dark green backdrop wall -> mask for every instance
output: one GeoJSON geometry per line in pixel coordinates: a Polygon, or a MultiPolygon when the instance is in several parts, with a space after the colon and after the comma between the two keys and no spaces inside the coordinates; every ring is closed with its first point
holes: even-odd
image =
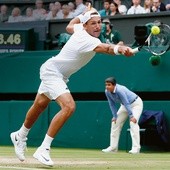
{"type": "MultiPolygon", "coordinates": [[[[144,91],[148,92],[153,91],[170,91],[170,85],[169,87],[170,79],[170,52],[168,52],[162,56],[162,60],[159,66],[152,66],[149,60],[151,54],[146,52],[140,52],[134,56],[129,58],[122,56],[113,56],[109,55],[97,54],[91,62],[78,72],[71,77],[68,85],[72,92],[104,92],[104,81],[106,77],[111,76],[115,76],[118,82],[127,85],[131,90],[138,91],[144,91]]],[[[36,52],[26,52],[17,54],[1,54],[0,61],[0,93],[32,93],[36,92],[40,82],[39,75],[39,69],[41,65],[49,58],[57,54],[59,51],[38,51],[36,52]]]]}
{"type": "MultiPolygon", "coordinates": [[[[53,147],[60,147],[83,148],[96,148],[101,149],[107,147],[109,144],[111,116],[110,110],[107,101],[76,101],[77,108],[74,114],[64,126],[62,130],[58,134],[53,142],[53,147]]],[[[9,137],[11,132],[17,130],[22,125],[26,112],[31,105],[33,101],[0,101],[0,118],[1,122],[0,127],[1,130],[0,135],[0,145],[12,145],[9,137]]],[[[52,102],[46,110],[40,117],[31,130],[29,135],[28,146],[39,146],[41,143],[46,133],[50,121],[55,114],[59,109],[55,102],[52,102]]],[[[165,117],[168,123],[170,120],[170,101],[144,101],[144,109],[151,110],[163,110],[165,113],[165,117]]],[[[122,133],[120,138],[119,149],[124,150],[126,149],[127,141],[127,135],[126,131],[129,126],[128,120],[122,129],[122,133]]],[[[169,122],[168,125],[168,132],[170,132],[170,127],[169,122]]]]}

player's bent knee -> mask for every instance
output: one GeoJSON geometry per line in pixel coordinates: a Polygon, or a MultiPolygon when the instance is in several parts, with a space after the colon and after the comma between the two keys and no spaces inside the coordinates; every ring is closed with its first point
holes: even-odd
{"type": "Polygon", "coordinates": [[[74,112],[76,107],[75,102],[70,102],[66,104],[63,109],[65,110],[65,113],[67,113],[68,117],[72,115],[74,112]]]}
{"type": "Polygon", "coordinates": [[[47,108],[45,107],[47,107],[49,102],[47,102],[43,100],[36,100],[34,103],[34,108],[35,106],[38,110],[38,108],[43,110],[47,108]]]}
{"type": "Polygon", "coordinates": [[[68,105],[69,110],[71,114],[74,112],[76,107],[75,102],[71,103],[68,105]]]}

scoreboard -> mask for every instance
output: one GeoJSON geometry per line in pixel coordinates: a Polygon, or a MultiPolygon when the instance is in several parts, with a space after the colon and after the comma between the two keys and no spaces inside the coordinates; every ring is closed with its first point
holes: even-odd
{"type": "Polygon", "coordinates": [[[0,28],[0,53],[13,52],[22,52],[30,50],[34,50],[35,46],[35,37],[33,28],[27,28],[29,29],[23,28],[24,29],[10,28],[0,28]]]}

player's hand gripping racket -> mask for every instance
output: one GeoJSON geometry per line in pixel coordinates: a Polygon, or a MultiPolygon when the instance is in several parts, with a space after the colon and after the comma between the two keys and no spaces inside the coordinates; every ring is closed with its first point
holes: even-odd
{"type": "Polygon", "coordinates": [[[164,53],[170,49],[170,26],[166,24],[160,24],[157,29],[156,31],[155,29],[155,33],[153,29],[151,29],[151,32],[143,45],[140,46],[133,49],[132,51],[134,54],[138,52],[143,49],[150,52],[154,55],[159,55],[159,56],[164,54],[164,53]]]}

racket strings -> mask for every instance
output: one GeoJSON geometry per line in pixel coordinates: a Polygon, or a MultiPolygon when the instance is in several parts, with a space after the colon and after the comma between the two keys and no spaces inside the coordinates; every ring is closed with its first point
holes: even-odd
{"type": "Polygon", "coordinates": [[[148,45],[149,51],[155,55],[161,55],[165,53],[169,48],[170,44],[170,27],[167,25],[164,24],[160,26],[160,33],[156,35],[153,35],[153,34],[149,37],[148,41],[148,45]]]}

